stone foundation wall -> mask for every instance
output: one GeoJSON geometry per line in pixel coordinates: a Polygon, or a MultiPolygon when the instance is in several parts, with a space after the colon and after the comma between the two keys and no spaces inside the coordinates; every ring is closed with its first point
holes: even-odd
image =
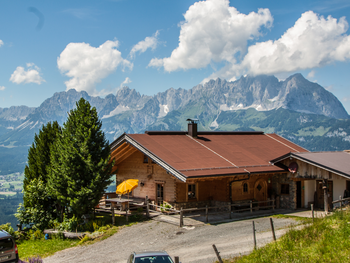
{"type": "Polygon", "coordinates": [[[289,178],[287,173],[284,174],[274,175],[271,180],[272,186],[272,191],[275,196],[276,199],[280,198],[279,199],[279,208],[292,209],[296,209],[297,202],[296,201],[296,182],[295,182],[289,178]],[[288,184],[289,186],[289,194],[281,194],[281,184],[288,184]]]}

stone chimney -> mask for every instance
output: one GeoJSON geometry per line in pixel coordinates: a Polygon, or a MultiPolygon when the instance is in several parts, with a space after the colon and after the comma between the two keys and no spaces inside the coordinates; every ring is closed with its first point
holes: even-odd
{"type": "Polygon", "coordinates": [[[199,120],[197,119],[189,119],[191,118],[187,119],[188,123],[188,135],[192,136],[193,138],[197,138],[197,124],[199,120]]]}

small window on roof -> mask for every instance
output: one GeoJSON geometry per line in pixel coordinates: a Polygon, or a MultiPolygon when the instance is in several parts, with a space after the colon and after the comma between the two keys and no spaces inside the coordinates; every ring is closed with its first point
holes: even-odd
{"type": "Polygon", "coordinates": [[[146,155],[144,155],[143,163],[148,163],[148,156],[146,155]]]}

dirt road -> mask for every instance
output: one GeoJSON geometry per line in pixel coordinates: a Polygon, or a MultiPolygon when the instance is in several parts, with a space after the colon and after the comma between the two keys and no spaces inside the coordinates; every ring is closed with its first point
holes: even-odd
{"type": "MultiPolygon", "coordinates": [[[[181,228],[177,226],[163,222],[151,221],[141,223],[128,227],[123,228],[117,233],[111,237],[103,241],[87,246],[81,246],[61,251],[50,257],[44,259],[45,263],[77,262],[94,263],[104,262],[125,263],[128,257],[132,251],[158,250],[166,250],[172,257],[179,256],[182,263],[200,263],[212,262],[216,259],[212,244],[216,245],[222,257],[228,257],[234,255],[244,254],[252,251],[253,247],[252,220],[245,220],[215,225],[205,225],[181,228]]],[[[257,242],[258,246],[262,246],[272,241],[272,236],[270,226],[269,218],[254,219],[257,232],[257,242]]],[[[277,237],[279,237],[287,231],[290,225],[295,224],[294,219],[279,218],[275,218],[274,223],[277,237]]]]}

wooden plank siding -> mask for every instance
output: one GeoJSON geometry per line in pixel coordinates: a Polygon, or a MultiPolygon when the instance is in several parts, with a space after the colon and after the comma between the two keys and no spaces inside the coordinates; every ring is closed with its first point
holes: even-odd
{"type": "Polygon", "coordinates": [[[170,203],[176,203],[212,201],[227,202],[245,200],[251,200],[255,199],[256,183],[260,179],[266,189],[265,200],[270,197],[269,195],[272,186],[268,183],[268,179],[272,178],[273,174],[257,174],[251,175],[249,180],[234,181],[241,178],[248,177],[248,175],[230,176],[221,176],[206,178],[188,178],[186,183],[182,182],[167,172],[161,167],[153,162],[149,159],[148,163],[144,163],[144,154],[136,150],[135,152],[126,145],[122,145],[123,149],[123,155],[132,151],[134,152],[126,158],[122,160],[116,156],[119,160],[115,167],[116,179],[118,183],[124,180],[131,179],[139,179],[139,186],[133,191],[132,196],[144,199],[147,195],[150,200],[156,200],[156,185],[159,184],[163,185],[163,200],[170,203]],[[188,184],[196,184],[196,199],[188,199],[188,184]],[[243,192],[243,186],[246,182],[248,186],[248,192],[243,192]]]}
{"type": "Polygon", "coordinates": [[[139,186],[133,191],[132,195],[135,197],[145,198],[147,196],[152,200],[156,200],[156,184],[158,183],[163,185],[164,189],[164,200],[170,202],[175,202],[176,196],[175,181],[179,181],[173,175],[167,174],[165,170],[156,164],[149,162],[144,164],[144,156],[141,152],[137,151],[118,164],[118,168],[116,172],[116,178],[117,182],[129,179],[139,179],[139,186]],[[140,186],[142,182],[145,186],[140,186]]]}

